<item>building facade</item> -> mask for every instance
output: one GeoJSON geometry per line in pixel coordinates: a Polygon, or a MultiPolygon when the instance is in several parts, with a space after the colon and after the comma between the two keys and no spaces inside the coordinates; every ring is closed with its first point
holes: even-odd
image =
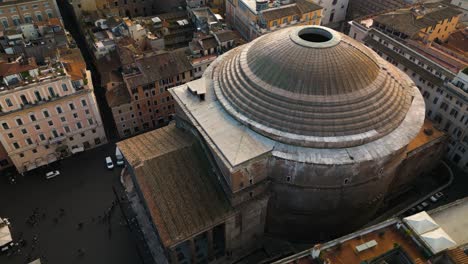
{"type": "Polygon", "coordinates": [[[37,63],[34,58],[19,58],[12,62],[4,62],[0,64],[0,75],[2,79],[2,86],[0,90],[1,127],[0,141],[8,156],[19,172],[27,171],[50,163],[74,153],[100,145],[107,141],[99,111],[94,94],[90,71],[86,70],[85,63],[78,49],[66,49],[45,64],[37,63]]]}
{"type": "Polygon", "coordinates": [[[423,99],[414,83],[404,74],[366,47],[350,38],[328,28],[317,26],[288,27],[260,37],[245,45],[236,48],[220,56],[210,65],[201,78],[169,90],[176,103],[175,124],[118,143],[127,163],[123,176],[131,179],[161,241],[168,257],[175,264],[205,256],[208,261],[234,261],[262,245],[264,232],[275,237],[297,241],[320,241],[357,228],[367,222],[375,213],[386,197],[410,184],[418,176],[410,172],[422,168],[428,170],[440,158],[445,141],[439,133],[425,132],[423,99]],[[203,233],[215,228],[221,228],[224,255],[212,256],[208,247],[199,246],[200,241],[211,241],[210,236],[203,233]],[[195,181],[207,184],[195,185],[190,182],[195,181]]]}
{"type": "MultiPolygon", "coordinates": [[[[425,38],[414,40],[407,38],[396,37],[393,33],[389,33],[384,26],[380,24],[374,25],[371,18],[360,22],[356,21],[351,22],[350,36],[360,40],[373,49],[381,56],[405,72],[417,85],[426,103],[426,116],[433,121],[436,127],[446,132],[450,137],[448,148],[447,157],[463,170],[468,171],[467,138],[468,112],[466,81],[466,74],[464,70],[468,65],[468,59],[464,56],[451,51],[435,43],[424,45],[425,38]]],[[[448,22],[451,17],[444,17],[443,21],[448,22]]],[[[438,38],[434,35],[432,39],[438,38]]]]}
{"type": "Polygon", "coordinates": [[[323,7],[321,22],[321,24],[329,27],[333,27],[337,26],[340,22],[344,22],[346,18],[349,0],[317,0],[316,3],[323,7]]]}
{"type": "Polygon", "coordinates": [[[193,79],[192,67],[187,57],[187,48],[160,54],[149,55],[136,59],[134,63],[124,66],[124,70],[122,74],[122,84],[110,89],[106,99],[110,102],[118,102],[111,104],[111,108],[120,137],[126,137],[165,125],[171,120],[174,113],[174,102],[171,95],[169,94],[168,89],[189,81],[193,79]],[[128,98],[122,101],[116,101],[115,96],[122,96],[128,98]],[[118,89],[126,89],[127,91],[118,91],[118,89]]]}
{"type": "Polygon", "coordinates": [[[246,40],[251,40],[261,35],[284,27],[296,25],[321,25],[323,8],[310,0],[284,1],[280,1],[280,5],[273,5],[266,1],[238,0],[228,0],[226,3],[226,19],[227,23],[239,32],[246,40]]]}
{"type": "Polygon", "coordinates": [[[82,12],[89,13],[98,11],[106,13],[112,12],[113,14],[117,14],[122,17],[129,17],[148,16],[165,12],[170,12],[180,6],[184,6],[185,2],[184,0],[175,1],[159,0],[136,1],[132,0],[69,0],[69,3],[72,7],[76,18],[78,19],[84,14],[82,12]]]}
{"type": "Polygon", "coordinates": [[[38,22],[45,21],[51,18],[61,18],[61,16],[57,4],[55,0],[43,0],[21,1],[14,0],[12,1],[2,1],[0,4],[0,29],[4,30],[10,27],[18,26],[22,24],[38,22]]]}

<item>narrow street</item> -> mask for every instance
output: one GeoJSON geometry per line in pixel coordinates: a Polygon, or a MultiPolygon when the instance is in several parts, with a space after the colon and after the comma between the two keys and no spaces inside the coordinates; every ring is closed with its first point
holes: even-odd
{"type": "Polygon", "coordinates": [[[76,22],[74,19],[74,15],[71,7],[66,0],[58,0],[57,3],[59,7],[66,30],[69,31],[75,40],[77,45],[80,49],[85,60],[87,65],[87,68],[91,71],[96,99],[100,109],[102,118],[106,132],[106,134],[110,142],[115,142],[118,138],[117,132],[113,118],[111,110],[108,105],[105,96],[105,89],[101,85],[101,80],[96,67],[93,61],[92,55],[88,49],[86,43],[85,38],[81,34],[79,30],[76,22]]]}

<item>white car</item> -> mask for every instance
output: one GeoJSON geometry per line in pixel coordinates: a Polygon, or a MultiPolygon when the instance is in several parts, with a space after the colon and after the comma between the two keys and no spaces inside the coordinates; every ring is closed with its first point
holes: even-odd
{"type": "Polygon", "coordinates": [[[55,177],[61,174],[60,173],[58,170],[54,170],[56,171],[51,171],[46,173],[46,179],[50,179],[55,177]]]}
{"type": "Polygon", "coordinates": [[[113,161],[112,160],[110,156],[109,156],[105,158],[106,165],[108,169],[113,169],[114,167],[113,161]]]}
{"type": "Polygon", "coordinates": [[[431,202],[435,203],[439,200],[434,196],[431,196],[430,198],[431,202]]]}
{"type": "Polygon", "coordinates": [[[425,202],[422,202],[421,205],[425,208],[429,206],[429,203],[425,202]]]}

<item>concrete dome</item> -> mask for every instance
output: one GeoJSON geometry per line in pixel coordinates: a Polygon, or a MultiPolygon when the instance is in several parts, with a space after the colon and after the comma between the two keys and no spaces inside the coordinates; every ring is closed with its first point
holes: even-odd
{"type": "Polygon", "coordinates": [[[407,82],[395,68],[379,57],[368,48],[347,36],[325,27],[315,26],[299,26],[284,29],[263,36],[241,47],[239,51],[228,53],[213,71],[213,82],[216,95],[227,112],[239,121],[265,136],[284,143],[300,146],[320,148],[340,148],[360,145],[380,138],[394,130],[402,122],[411,104],[411,93],[413,84],[407,82]]]}

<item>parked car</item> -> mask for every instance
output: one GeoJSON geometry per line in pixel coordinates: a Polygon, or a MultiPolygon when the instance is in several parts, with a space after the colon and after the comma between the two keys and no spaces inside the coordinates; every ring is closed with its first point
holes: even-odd
{"type": "Polygon", "coordinates": [[[434,196],[436,195],[434,195],[430,197],[430,201],[434,203],[435,203],[439,200],[434,196]]]}
{"type": "Polygon", "coordinates": [[[437,192],[434,196],[438,199],[440,200],[441,199],[445,196],[444,195],[442,192],[437,192]]]}
{"type": "Polygon", "coordinates": [[[424,209],[422,205],[419,205],[416,207],[418,211],[422,211],[424,209]]]}
{"type": "Polygon", "coordinates": [[[112,160],[110,156],[109,156],[105,158],[106,165],[108,169],[113,169],[114,167],[113,161],[112,160]]]}
{"type": "Polygon", "coordinates": [[[409,209],[409,213],[413,214],[417,212],[416,208],[412,207],[413,208],[409,209]]]}
{"type": "Polygon", "coordinates": [[[124,164],[123,156],[121,152],[117,146],[116,149],[116,153],[115,151],[116,160],[116,164],[119,166],[123,166],[124,164]]]}
{"type": "Polygon", "coordinates": [[[427,202],[422,202],[421,204],[423,208],[425,208],[429,206],[429,203],[427,202]]]}
{"type": "Polygon", "coordinates": [[[46,179],[50,179],[55,177],[61,174],[60,173],[58,170],[54,170],[54,171],[47,172],[46,175],[46,179]]]}

